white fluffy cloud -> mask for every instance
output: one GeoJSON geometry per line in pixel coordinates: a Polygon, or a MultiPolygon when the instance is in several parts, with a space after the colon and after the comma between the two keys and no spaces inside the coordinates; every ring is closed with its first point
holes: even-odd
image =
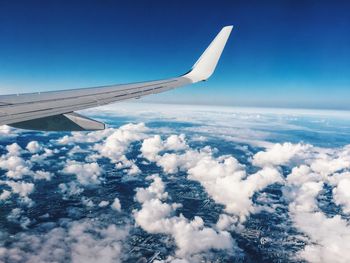
{"type": "Polygon", "coordinates": [[[34,184],[32,183],[20,182],[10,181],[6,181],[6,184],[11,187],[13,193],[17,194],[22,197],[26,197],[33,192],[34,188],[34,184]]]}
{"type": "MultiPolygon", "coordinates": [[[[141,149],[142,156],[161,167],[165,173],[175,173],[180,170],[187,172],[189,179],[199,181],[214,201],[224,205],[226,213],[221,215],[216,226],[219,230],[228,229],[233,224],[237,224],[236,215],[240,221],[244,221],[249,214],[257,211],[251,199],[255,193],[276,182],[285,185],[283,189],[284,196],[289,200],[289,214],[296,227],[310,238],[309,242],[299,255],[310,262],[348,262],[350,258],[349,238],[350,228],[347,221],[339,216],[329,217],[318,208],[317,197],[321,193],[325,182],[333,188],[333,196],[334,202],[342,207],[344,213],[350,214],[350,197],[348,189],[350,188],[350,145],[339,149],[320,148],[307,144],[297,144],[287,143],[270,145],[266,150],[256,153],[252,159],[252,163],[261,168],[255,174],[247,174],[244,166],[231,156],[214,157],[213,151],[209,146],[198,150],[192,150],[183,139],[184,146],[171,152],[165,146],[165,141],[157,135],[143,141],[141,149]],[[285,181],[280,174],[280,166],[288,166],[293,169],[285,181]]],[[[168,218],[176,208],[161,201],[167,198],[158,195],[165,192],[161,185],[157,186],[157,178],[148,189],[139,189],[136,195],[137,200],[143,204],[141,210],[134,215],[137,223],[150,232],[164,231],[171,220],[166,221],[158,220],[168,218]],[[149,211],[158,211],[153,214],[149,211]]]]}
{"type": "Polygon", "coordinates": [[[105,207],[109,205],[109,202],[104,200],[103,200],[97,205],[100,207],[105,207]]]}
{"type": "Polygon", "coordinates": [[[77,175],[76,176],[79,183],[83,185],[98,184],[100,183],[100,179],[99,176],[101,175],[102,171],[100,167],[97,163],[82,163],[75,161],[68,161],[64,169],[63,170],[64,173],[77,175]]]}
{"type": "Polygon", "coordinates": [[[163,148],[163,142],[159,134],[152,137],[145,139],[142,144],[141,151],[144,157],[149,160],[151,161],[155,161],[158,154],[163,148]]]}
{"type": "Polygon", "coordinates": [[[350,174],[348,173],[347,172],[347,176],[343,175],[342,177],[346,177],[344,178],[340,179],[335,188],[333,188],[333,194],[334,200],[336,204],[342,206],[343,208],[344,213],[349,214],[350,214],[350,174]]]}
{"type": "Polygon", "coordinates": [[[198,181],[202,184],[208,194],[217,202],[224,205],[226,212],[239,217],[240,221],[244,221],[248,215],[254,211],[254,206],[252,201],[252,197],[254,193],[263,189],[267,186],[274,183],[283,181],[277,169],[269,167],[266,167],[254,174],[248,175],[245,171],[244,167],[232,156],[223,156],[216,158],[213,155],[213,151],[210,147],[206,147],[198,151],[191,149],[186,145],[184,136],[179,140],[173,140],[174,136],[170,136],[166,141],[162,141],[159,136],[155,136],[144,140],[141,149],[144,157],[151,161],[155,161],[167,173],[175,173],[179,170],[186,171],[189,179],[198,181]],[[183,145],[172,149],[177,150],[182,150],[187,149],[184,153],[171,153],[159,154],[161,150],[165,149],[164,145],[169,141],[181,141],[181,143],[175,143],[175,145],[183,145]]]}
{"type": "Polygon", "coordinates": [[[256,165],[268,167],[282,165],[288,165],[293,168],[290,174],[288,174],[283,189],[283,193],[285,197],[289,202],[289,214],[296,228],[308,236],[309,240],[304,248],[298,255],[309,262],[349,262],[350,258],[350,230],[349,223],[339,215],[328,216],[319,207],[318,200],[318,196],[323,194],[323,188],[327,185],[333,187],[333,197],[336,204],[341,205],[344,212],[349,214],[350,204],[348,190],[350,186],[350,178],[348,170],[350,167],[349,158],[350,158],[348,146],[340,149],[323,149],[314,147],[310,145],[295,144],[278,144],[265,151],[260,152],[255,155],[253,161],[256,165]]]}
{"type": "Polygon", "coordinates": [[[148,130],[144,123],[133,124],[131,123],[122,126],[117,129],[109,129],[103,132],[94,132],[87,134],[87,138],[84,142],[84,139],[74,133],[71,137],[67,136],[63,137],[58,143],[80,142],[95,143],[92,147],[96,153],[87,158],[91,160],[95,160],[104,157],[109,159],[113,163],[115,163],[117,169],[127,169],[127,174],[133,176],[139,174],[140,170],[132,160],[128,160],[125,155],[129,149],[130,145],[134,142],[146,137],[145,134],[148,130]]]}
{"type": "Polygon", "coordinates": [[[2,155],[0,158],[0,165],[1,169],[6,170],[7,170],[7,174],[6,172],[7,177],[15,179],[20,179],[24,176],[22,175],[27,175],[31,173],[31,164],[29,161],[25,161],[21,156],[21,155],[23,151],[21,147],[16,143],[13,143],[13,144],[6,146],[7,154],[2,155]]]}
{"type": "Polygon", "coordinates": [[[347,222],[338,215],[331,217],[329,217],[319,210],[316,199],[318,195],[323,189],[323,182],[307,182],[298,186],[294,185],[290,191],[294,192],[288,196],[292,196],[292,201],[289,206],[290,215],[296,227],[310,237],[311,240],[299,254],[301,256],[310,262],[349,262],[350,258],[350,228],[347,222]]]}
{"type": "MultiPolygon", "coordinates": [[[[100,226],[95,222],[86,220],[66,223],[40,235],[25,233],[14,236],[14,241],[9,248],[0,248],[0,261],[5,262],[59,262],[66,261],[79,263],[80,262],[94,263],[95,262],[113,263],[122,261],[123,242],[128,234],[128,227],[118,227],[112,224],[104,227],[100,226]]],[[[17,210],[16,214],[21,214],[17,210]]]]}
{"type": "Polygon", "coordinates": [[[313,157],[312,162],[309,164],[312,170],[324,176],[328,176],[336,172],[340,171],[344,169],[350,169],[350,144],[340,149],[317,149],[318,151],[317,155],[313,157]]]}
{"type": "Polygon", "coordinates": [[[149,233],[161,233],[171,235],[174,239],[177,246],[176,256],[182,258],[187,258],[193,255],[207,252],[208,250],[215,249],[233,250],[234,243],[229,233],[225,231],[217,231],[209,227],[205,227],[202,219],[197,216],[191,221],[187,219],[182,215],[178,216],[174,216],[173,214],[180,205],[175,203],[169,204],[164,202],[168,195],[164,190],[165,186],[161,179],[156,175],[148,178],[154,180],[148,188],[141,188],[137,190],[136,200],[142,204],[142,209],[134,211],[134,216],[136,223],[149,233]]]}
{"type": "Polygon", "coordinates": [[[50,181],[53,175],[52,173],[44,171],[37,171],[33,174],[33,178],[37,180],[43,180],[50,181]]]}
{"type": "Polygon", "coordinates": [[[17,136],[21,131],[17,129],[11,128],[11,127],[6,125],[2,125],[1,127],[0,125],[0,142],[1,140],[6,138],[6,139],[17,136]]]}
{"type": "Polygon", "coordinates": [[[29,198],[29,196],[34,190],[34,185],[35,184],[22,181],[14,181],[9,180],[5,181],[0,181],[0,185],[7,185],[10,189],[10,191],[5,189],[3,191],[1,195],[0,196],[0,200],[4,200],[8,198],[13,194],[18,196],[19,198],[18,200],[19,202],[28,206],[33,206],[34,202],[29,198]]]}
{"type": "Polygon", "coordinates": [[[135,198],[139,203],[143,203],[149,200],[154,199],[158,199],[163,200],[167,198],[169,193],[165,192],[165,186],[163,182],[159,176],[157,175],[151,175],[153,176],[149,176],[145,179],[149,180],[153,180],[149,187],[145,188],[138,188],[136,194],[135,198]]]}
{"type": "Polygon", "coordinates": [[[5,135],[10,134],[12,129],[10,129],[12,128],[6,125],[2,125],[1,127],[0,125],[0,134],[4,134],[5,135]]]}
{"type": "MultiPolygon", "coordinates": [[[[131,123],[122,126],[116,129],[112,128],[101,131],[91,132],[86,134],[80,133],[72,133],[71,135],[67,135],[57,140],[58,144],[67,145],[65,144],[82,143],[91,144],[90,146],[93,153],[86,158],[90,163],[88,164],[78,163],[74,161],[68,161],[66,166],[63,171],[66,173],[72,173],[76,174],[79,182],[85,185],[92,183],[98,183],[101,170],[97,168],[96,160],[102,158],[102,157],[107,158],[114,164],[117,169],[125,169],[126,173],[131,176],[137,175],[141,172],[133,160],[128,160],[125,155],[129,149],[131,143],[145,138],[145,134],[148,130],[144,123],[133,124],[131,123]]],[[[82,151],[80,147],[75,146],[70,152],[70,157],[76,152],[80,152],[82,151]]],[[[171,142],[175,144],[177,142],[171,142]]]]}
{"type": "Polygon", "coordinates": [[[0,195],[0,200],[5,200],[9,198],[11,194],[11,192],[6,190],[3,190],[1,194],[0,195]]]}
{"type": "MultiPolygon", "coordinates": [[[[30,176],[37,180],[50,180],[53,175],[45,171],[33,171],[32,169],[33,165],[32,160],[25,160],[21,155],[26,152],[16,143],[13,144],[6,146],[7,153],[1,156],[0,157],[0,168],[7,171],[6,176],[11,179],[22,179],[24,175],[30,176]]],[[[34,151],[37,147],[42,148],[36,144],[38,142],[34,142],[29,148],[30,150],[34,151]]]]}
{"type": "MultiPolygon", "coordinates": [[[[35,163],[43,164],[46,160],[49,157],[53,156],[53,155],[58,153],[60,151],[56,149],[54,150],[53,150],[46,148],[41,148],[38,152],[32,155],[30,159],[33,162],[37,162],[35,163]]],[[[46,162],[46,164],[49,164],[49,162],[46,162]]]]}
{"type": "Polygon", "coordinates": [[[159,135],[156,135],[150,138],[145,139],[142,144],[141,151],[144,157],[149,160],[152,161],[156,161],[158,153],[165,150],[173,150],[175,151],[187,149],[188,147],[185,140],[185,136],[186,135],[183,134],[179,135],[172,135],[168,137],[164,142],[159,135]]]}
{"type": "Polygon", "coordinates": [[[144,133],[148,130],[144,123],[140,123],[138,124],[127,124],[117,129],[104,140],[102,144],[97,144],[94,148],[98,151],[101,156],[109,158],[113,162],[118,162],[128,149],[131,143],[138,140],[144,138],[144,133]]]}
{"type": "Polygon", "coordinates": [[[26,147],[26,148],[29,152],[35,154],[33,153],[37,153],[42,150],[41,146],[40,145],[37,141],[32,141],[28,143],[26,147]]]}
{"type": "Polygon", "coordinates": [[[117,198],[116,197],[111,205],[112,209],[116,210],[117,211],[121,211],[121,204],[119,199],[117,198]]]}
{"type": "Polygon", "coordinates": [[[0,157],[0,165],[1,169],[6,170],[8,170],[6,174],[8,178],[17,179],[21,179],[24,175],[28,175],[31,174],[31,164],[20,157],[18,156],[4,156],[0,157]]]}
{"type": "Polygon", "coordinates": [[[66,135],[63,137],[57,140],[57,143],[63,145],[71,144],[84,143],[95,143],[99,142],[114,132],[114,129],[111,128],[100,131],[96,131],[87,133],[78,132],[74,132],[73,131],[71,135],[66,135]]]}
{"type": "Polygon", "coordinates": [[[232,157],[219,157],[217,159],[208,154],[205,158],[201,158],[195,165],[188,170],[189,179],[195,180],[201,183],[211,197],[218,203],[225,205],[225,209],[228,213],[239,216],[240,221],[244,221],[249,214],[254,211],[252,197],[254,193],[263,189],[269,185],[277,182],[281,182],[281,178],[279,173],[276,169],[267,167],[254,174],[247,175],[242,165],[240,165],[236,159],[232,157]]]}
{"type": "Polygon", "coordinates": [[[333,197],[336,204],[341,205],[345,213],[350,213],[350,203],[347,189],[350,187],[350,177],[347,171],[350,167],[350,157],[348,145],[340,149],[329,149],[319,148],[304,144],[297,144],[286,143],[282,144],[276,144],[264,151],[259,152],[253,156],[253,163],[258,166],[263,167],[271,167],[275,166],[286,165],[292,168],[292,172],[287,177],[283,191],[284,195],[289,201],[289,214],[296,227],[310,238],[309,242],[298,255],[310,262],[348,262],[350,259],[349,247],[350,235],[350,228],[347,221],[343,219],[338,215],[332,216],[328,216],[319,208],[317,199],[322,193],[325,184],[329,185],[333,187],[333,197]]]}
{"type": "Polygon", "coordinates": [[[312,146],[305,144],[293,144],[288,142],[282,144],[278,143],[273,145],[272,147],[265,151],[261,151],[254,155],[253,164],[261,167],[275,165],[283,165],[287,164],[295,159],[298,159],[295,161],[301,160],[306,157],[312,146]]]}

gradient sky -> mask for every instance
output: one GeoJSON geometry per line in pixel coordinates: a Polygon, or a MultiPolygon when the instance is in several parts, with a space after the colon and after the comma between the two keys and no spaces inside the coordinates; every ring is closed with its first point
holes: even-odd
{"type": "Polygon", "coordinates": [[[1,0],[0,5],[0,94],[85,87],[157,79],[179,75],[185,72],[190,68],[223,25],[234,24],[234,30],[215,73],[208,82],[142,99],[146,101],[244,106],[350,109],[350,1],[293,0],[259,1],[122,1],[101,0],[97,1],[29,1],[1,0]]]}

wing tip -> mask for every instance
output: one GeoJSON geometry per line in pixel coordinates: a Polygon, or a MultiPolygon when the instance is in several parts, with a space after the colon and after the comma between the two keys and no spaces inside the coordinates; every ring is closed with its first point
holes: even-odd
{"type": "Polygon", "coordinates": [[[208,79],[214,72],[221,55],[229,37],[233,28],[233,25],[228,25],[223,27],[197,61],[189,72],[182,76],[190,79],[194,83],[199,81],[203,81],[208,79]]]}
{"type": "Polygon", "coordinates": [[[226,26],[225,26],[221,29],[224,30],[232,30],[233,29],[233,25],[228,25],[226,26]]]}

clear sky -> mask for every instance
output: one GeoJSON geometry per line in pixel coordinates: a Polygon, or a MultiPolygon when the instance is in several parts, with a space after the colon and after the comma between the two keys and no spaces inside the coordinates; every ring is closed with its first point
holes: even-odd
{"type": "Polygon", "coordinates": [[[299,0],[287,1],[280,0],[272,1],[233,1],[112,1],[108,0],[84,1],[31,1],[2,0],[0,4],[0,94],[74,88],[157,79],[179,75],[189,69],[223,25],[234,24],[234,30],[215,73],[210,81],[144,99],[148,101],[156,101],[182,103],[282,107],[350,109],[350,1],[299,0]]]}

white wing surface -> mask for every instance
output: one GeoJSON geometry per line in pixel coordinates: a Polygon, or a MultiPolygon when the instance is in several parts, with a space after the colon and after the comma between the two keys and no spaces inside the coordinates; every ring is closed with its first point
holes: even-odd
{"type": "Polygon", "coordinates": [[[100,130],[105,128],[104,124],[75,113],[75,111],[105,105],[111,103],[158,93],[208,79],[214,71],[225,45],[232,30],[232,26],[225,26],[218,34],[192,68],[188,73],[179,77],[161,80],[118,85],[105,86],[89,88],[33,93],[10,95],[0,95],[0,125],[9,125],[13,127],[25,129],[49,131],[71,131],[100,130]]]}

